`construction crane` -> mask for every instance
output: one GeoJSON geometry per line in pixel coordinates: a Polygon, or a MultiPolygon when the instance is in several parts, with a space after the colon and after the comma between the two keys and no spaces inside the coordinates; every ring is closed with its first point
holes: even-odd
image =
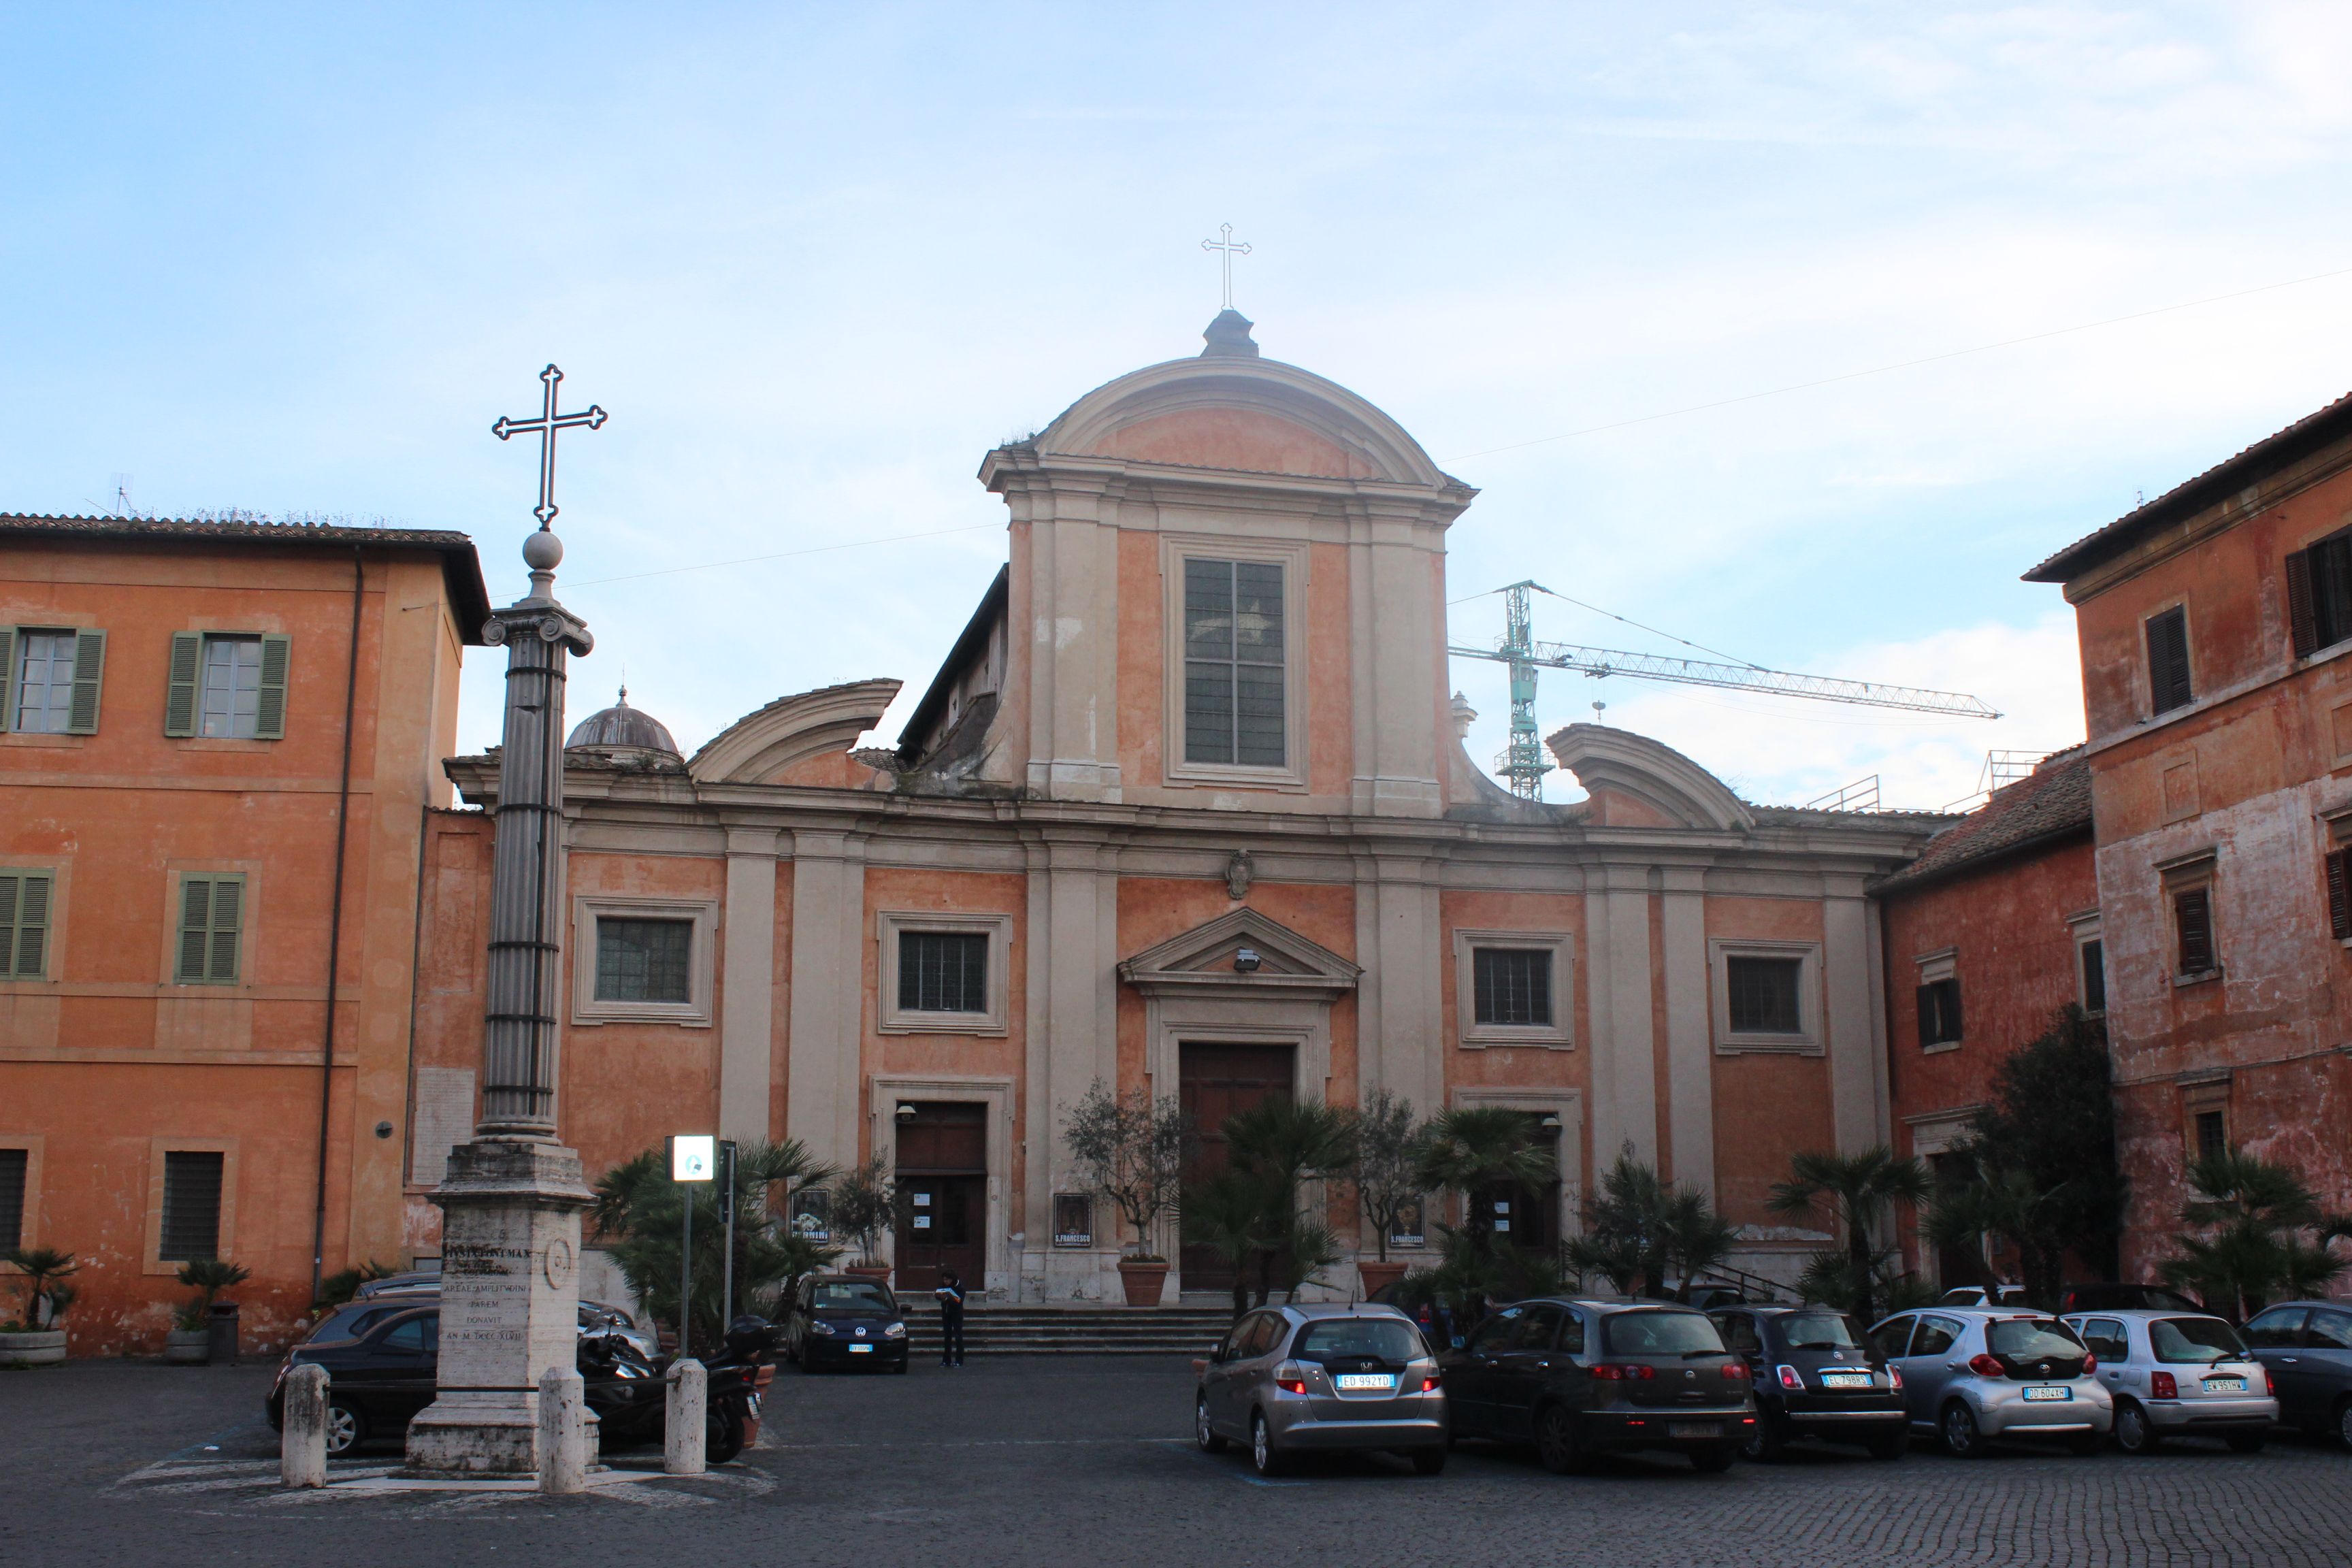
{"type": "Polygon", "coordinates": [[[2001,717],[1995,709],[1969,695],[1773,670],[1752,665],[1715,662],[1534,640],[1529,592],[1553,593],[1530,580],[1499,589],[1506,601],[1506,630],[1492,648],[1451,645],[1450,655],[1504,662],[1509,667],[1511,716],[1508,745],[1494,761],[1513,795],[1530,801],[1540,799],[1540,778],[1553,767],[1543,755],[1535,712],[1538,668],[1575,670],[1597,679],[1614,675],[1680,684],[1756,691],[1836,702],[1990,720],[2001,717]]]}

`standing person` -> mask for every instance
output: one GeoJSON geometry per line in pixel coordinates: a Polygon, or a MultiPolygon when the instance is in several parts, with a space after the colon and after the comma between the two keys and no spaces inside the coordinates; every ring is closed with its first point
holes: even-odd
{"type": "Polygon", "coordinates": [[[960,1368],[963,1365],[965,1291],[955,1271],[943,1269],[933,1293],[938,1302],[941,1319],[942,1344],[941,1366],[960,1368]]]}

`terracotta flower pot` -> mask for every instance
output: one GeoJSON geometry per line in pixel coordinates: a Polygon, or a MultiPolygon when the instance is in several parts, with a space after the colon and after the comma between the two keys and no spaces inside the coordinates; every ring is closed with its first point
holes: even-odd
{"type": "Polygon", "coordinates": [[[63,1330],[0,1332],[0,1366],[22,1367],[62,1363],[66,1358],[67,1337],[63,1330]]]}
{"type": "Polygon", "coordinates": [[[1160,1305],[1170,1265],[1164,1260],[1122,1259],[1118,1266],[1126,1304],[1131,1308],[1151,1308],[1160,1305]]]}
{"type": "Polygon", "coordinates": [[[1386,1261],[1360,1258],[1357,1264],[1365,1297],[1369,1299],[1399,1281],[1408,1271],[1410,1266],[1401,1261],[1386,1261]]]}
{"type": "Polygon", "coordinates": [[[173,1330],[167,1336],[164,1356],[166,1363],[173,1364],[204,1364],[209,1361],[210,1337],[209,1329],[201,1328],[194,1330],[173,1330]]]}

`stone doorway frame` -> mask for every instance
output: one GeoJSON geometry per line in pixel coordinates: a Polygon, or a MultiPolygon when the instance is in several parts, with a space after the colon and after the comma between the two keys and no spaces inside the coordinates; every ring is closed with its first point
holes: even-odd
{"type": "MultiPolygon", "coordinates": [[[[869,1149],[895,1173],[898,1158],[896,1108],[900,1101],[921,1103],[981,1103],[986,1106],[984,1290],[989,1300],[1011,1300],[1017,1285],[1010,1241],[1008,1196],[1013,1182],[1014,1080],[1008,1075],[876,1075],[868,1079],[869,1149]]],[[[896,1228],[893,1225],[882,1237],[886,1259],[895,1265],[896,1228]]]]}

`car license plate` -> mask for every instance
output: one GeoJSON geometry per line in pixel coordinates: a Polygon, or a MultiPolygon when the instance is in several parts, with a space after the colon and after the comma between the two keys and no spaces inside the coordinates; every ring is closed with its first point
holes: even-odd
{"type": "Polygon", "coordinates": [[[2203,1380],[2203,1389],[2209,1393],[2244,1393],[2247,1386],[2244,1377],[2209,1377],[2203,1380]]]}
{"type": "Polygon", "coordinates": [[[1395,1386],[1395,1378],[1391,1374],[1344,1373],[1336,1375],[1335,1383],[1340,1391],[1392,1391],[1395,1386]]]}
{"type": "Polygon", "coordinates": [[[2024,1391],[2023,1397],[2028,1402],[2063,1402],[2072,1400],[2072,1390],[2058,1386],[2032,1386],[2024,1391]]]}
{"type": "Polygon", "coordinates": [[[1826,1388],[1847,1389],[1864,1389],[1872,1386],[1872,1378],[1866,1373],[1828,1372],[1821,1374],[1821,1384],[1826,1388]]]}
{"type": "Polygon", "coordinates": [[[1721,1438],[1723,1429],[1718,1423],[1668,1423],[1668,1436],[1670,1439],[1686,1439],[1709,1440],[1721,1438]]]}
{"type": "Polygon", "coordinates": [[[853,1342],[847,1348],[850,1353],[870,1353],[875,1347],[871,1343],[858,1342],[853,1342]]]}

